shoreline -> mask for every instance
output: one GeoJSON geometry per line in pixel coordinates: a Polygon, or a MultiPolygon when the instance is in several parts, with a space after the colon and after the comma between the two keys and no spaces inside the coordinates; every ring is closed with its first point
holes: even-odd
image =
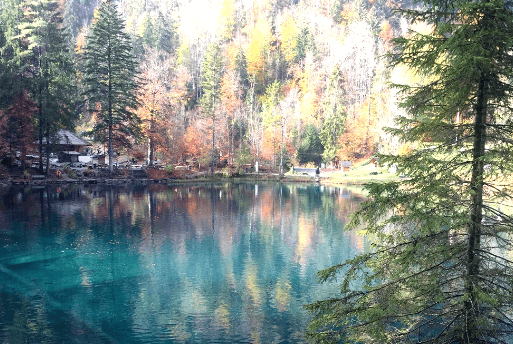
{"type": "Polygon", "coordinates": [[[0,187],[25,186],[69,185],[77,184],[84,185],[145,185],[162,184],[166,185],[173,184],[182,184],[194,182],[226,182],[249,181],[287,182],[304,183],[317,183],[316,179],[312,177],[287,175],[281,176],[273,174],[262,174],[258,175],[247,175],[232,177],[217,176],[213,178],[203,176],[195,178],[78,178],[48,179],[44,178],[40,179],[20,178],[0,179],[0,187]]]}

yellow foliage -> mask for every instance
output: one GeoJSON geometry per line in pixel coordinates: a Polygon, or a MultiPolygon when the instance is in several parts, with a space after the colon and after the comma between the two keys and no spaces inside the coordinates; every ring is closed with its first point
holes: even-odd
{"type": "Polygon", "coordinates": [[[82,28],[79,34],[77,35],[75,45],[75,52],[78,54],[82,54],[85,46],[86,37],[85,28],[82,28]]]}
{"type": "Polygon", "coordinates": [[[306,123],[316,122],[317,118],[320,98],[319,94],[321,83],[317,74],[314,59],[311,53],[307,53],[305,60],[305,65],[303,70],[298,72],[299,80],[299,86],[302,95],[301,102],[301,112],[303,116],[302,120],[306,123]]]}
{"type": "Polygon", "coordinates": [[[356,13],[353,7],[353,4],[351,3],[345,3],[341,12],[341,16],[344,22],[350,22],[356,17],[356,13]]]}
{"type": "Polygon", "coordinates": [[[234,0],[223,0],[220,11],[219,20],[221,27],[221,34],[223,39],[229,39],[232,37],[232,33],[235,27],[236,22],[235,21],[235,7],[234,0]]]}
{"type": "Polygon", "coordinates": [[[252,33],[249,47],[246,54],[248,74],[260,82],[263,82],[264,77],[265,57],[266,52],[269,50],[269,43],[272,36],[270,31],[270,27],[264,18],[257,23],[257,24],[252,33]]]}
{"type": "Polygon", "coordinates": [[[292,62],[296,58],[297,50],[296,51],[297,43],[297,38],[298,30],[295,23],[294,19],[290,14],[286,14],[284,19],[280,27],[282,45],[281,45],[284,56],[287,62],[292,62]]]}

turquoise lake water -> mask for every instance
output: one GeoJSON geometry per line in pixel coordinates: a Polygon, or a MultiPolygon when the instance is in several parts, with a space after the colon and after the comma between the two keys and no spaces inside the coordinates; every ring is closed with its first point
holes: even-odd
{"type": "Polygon", "coordinates": [[[349,215],[364,198],[357,191],[341,188],[310,185],[245,184],[156,185],[147,187],[65,186],[34,189],[12,189],[0,195],[0,343],[305,343],[303,334],[311,316],[301,308],[309,302],[337,295],[337,284],[317,284],[316,271],[353,258],[356,253],[366,250],[366,241],[356,233],[343,231],[349,215]]]}

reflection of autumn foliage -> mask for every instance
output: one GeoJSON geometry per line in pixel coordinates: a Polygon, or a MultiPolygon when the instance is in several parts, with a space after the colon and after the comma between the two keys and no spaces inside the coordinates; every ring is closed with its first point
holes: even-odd
{"type": "Polygon", "coordinates": [[[274,194],[273,196],[272,190],[265,190],[267,191],[261,193],[261,208],[260,215],[263,223],[267,224],[271,224],[274,219],[275,213],[274,194]]]}
{"type": "Polygon", "coordinates": [[[37,109],[35,104],[29,100],[27,94],[25,94],[16,96],[12,105],[5,111],[5,116],[0,110],[0,154],[7,154],[13,158],[16,151],[20,151],[20,159],[24,161],[27,154],[34,144],[34,128],[31,122],[32,117],[37,109]]]}
{"type": "Polygon", "coordinates": [[[316,232],[315,228],[316,226],[312,219],[308,219],[301,215],[300,215],[299,219],[298,224],[297,245],[295,253],[295,259],[299,264],[303,266],[307,263],[308,257],[312,250],[312,246],[316,232]]]}

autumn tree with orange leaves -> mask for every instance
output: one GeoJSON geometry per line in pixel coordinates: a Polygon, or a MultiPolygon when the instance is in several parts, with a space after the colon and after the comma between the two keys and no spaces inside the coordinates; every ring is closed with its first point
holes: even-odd
{"type": "Polygon", "coordinates": [[[143,133],[147,140],[148,161],[151,165],[155,159],[155,154],[157,150],[167,150],[172,148],[166,145],[166,141],[171,123],[166,115],[166,109],[169,98],[167,95],[166,85],[171,77],[170,72],[173,66],[171,60],[165,55],[153,50],[149,50],[142,65],[144,71],[142,75],[143,85],[139,95],[139,102],[140,106],[137,111],[138,116],[141,118],[142,122],[143,133]]]}
{"type": "Polygon", "coordinates": [[[0,154],[4,157],[8,157],[12,162],[15,158],[18,151],[20,153],[19,158],[22,164],[22,168],[24,168],[27,153],[34,147],[34,127],[32,123],[33,117],[37,111],[37,105],[29,99],[26,92],[21,95],[16,96],[12,105],[3,114],[0,110],[0,154]]]}

